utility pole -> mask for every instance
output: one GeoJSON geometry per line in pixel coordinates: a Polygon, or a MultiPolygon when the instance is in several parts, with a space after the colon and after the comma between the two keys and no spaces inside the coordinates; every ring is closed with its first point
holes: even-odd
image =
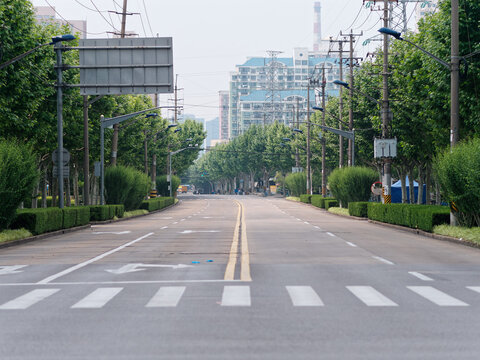
{"type": "Polygon", "coordinates": [[[456,145],[459,139],[459,66],[460,62],[459,51],[459,0],[451,0],[451,139],[450,141],[452,149],[456,145]]]}
{"type": "MultiPolygon", "coordinates": [[[[297,97],[296,115],[296,127],[298,130],[299,126],[299,98],[297,97]]],[[[298,168],[300,167],[300,163],[299,152],[298,147],[296,147],[295,158],[296,163],[296,167],[298,168]]]]}
{"type": "Polygon", "coordinates": [[[176,74],[175,82],[174,93],[174,107],[175,105],[174,112],[174,124],[177,124],[177,113],[178,95],[178,90],[177,86],[178,82],[178,74],[176,74]]]}
{"type": "Polygon", "coordinates": [[[311,165],[311,161],[310,140],[311,134],[310,111],[310,89],[313,85],[314,90],[319,83],[318,79],[312,77],[308,79],[307,90],[307,145],[306,149],[307,155],[307,174],[306,180],[307,184],[307,194],[312,194],[312,186],[311,165]]]}
{"type": "MultiPolygon", "coordinates": [[[[341,36],[348,36],[349,38],[350,49],[349,66],[350,71],[349,86],[349,131],[353,131],[353,99],[354,77],[353,71],[354,67],[354,61],[362,58],[354,57],[354,50],[353,46],[354,42],[354,37],[361,36],[363,35],[363,31],[359,34],[354,34],[352,29],[349,34],[343,35],[345,34],[340,33],[341,36]]],[[[348,141],[348,166],[353,166],[353,142],[350,138],[348,141]]]]}
{"type": "MultiPolygon", "coordinates": [[[[340,81],[343,81],[343,54],[344,50],[343,48],[343,44],[349,41],[345,39],[341,40],[334,40],[333,41],[331,37],[330,43],[337,42],[339,46],[338,52],[333,50],[329,52],[335,53],[339,53],[339,64],[340,62],[339,73],[340,81]]],[[[343,89],[344,88],[340,87],[339,92],[339,120],[340,120],[338,125],[340,130],[344,129],[341,121],[343,120],[343,89]]],[[[343,136],[339,136],[339,168],[343,168],[344,159],[344,155],[343,136]]]]}
{"type": "MultiPolygon", "coordinates": [[[[112,151],[111,156],[111,166],[116,166],[117,162],[118,140],[119,125],[118,123],[113,125],[112,151]]],[[[126,28],[127,3],[127,0],[124,0],[123,3],[122,17],[120,38],[125,38],[126,28]]]]}
{"type": "MultiPolygon", "coordinates": [[[[384,33],[383,44],[383,70],[382,111],[382,139],[389,139],[389,121],[390,113],[389,102],[388,79],[389,72],[388,65],[388,57],[389,43],[388,35],[384,33]]],[[[384,194],[383,198],[385,204],[391,204],[391,158],[383,157],[384,171],[384,178],[382,182],[383,184],[384,194]]],[[[384,12],[383,17],[384,23],[384,27],[388,27],[389,19],[389,0],[384,0],[384,12]]]]}
{"type": "MultiPolygon", "coordinates": [[[[325,139],[326,138],[322,137],[322,192],[322,196],[325,197],[326,195],[326,144],[325,139]]],[[[325,109],[326,88],[326,84],[325,67],[323,67],[322,70],[322,108],[325,109]]],[[[322,111],[322,126],[326,126],[325,119],[325,113],[326,112],[322,111]]]]}

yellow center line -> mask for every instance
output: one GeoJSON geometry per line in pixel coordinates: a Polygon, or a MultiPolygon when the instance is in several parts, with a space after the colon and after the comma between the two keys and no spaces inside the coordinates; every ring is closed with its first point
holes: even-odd
{"type": "Polygon", "coordinates": [[[238,211],[237,220],[235,226],[233,238],[229,258],[224,276],[224,280],[234,280],[235,269],[237,257],[238,249],[239,230],[241,221],[242,206],[239,202],[235,200],[235,201],[239,207],[238,211]]]}
{"type": "Polygon", "coordinates": [[[234,233],[229,258],[224,276],[224,280],[234,280],[235,276],[235,269],[237,261],[238,253],[239,239],[241,239],[241,244],[240,281],[251,281],[250,268],[250,263],[248,245],[246,231],[245,213],[243,204],[238,201],[234,200],[237,204],[239,208],[237,217],[237,221],[235,225],[234,233]]]}

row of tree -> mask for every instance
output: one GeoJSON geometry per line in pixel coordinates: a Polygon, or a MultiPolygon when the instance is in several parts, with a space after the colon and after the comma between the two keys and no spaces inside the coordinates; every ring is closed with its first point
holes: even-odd
{"type": "MultiPolygon", "coordinates": [[[[436,200],[440,201],[440,190],[432,171],[432,166],[435,156],[449,146],[450,134],[450,72],[435,61],[406,42],[392,40],[390,48],[390,74],[388,81],[393,116],[390,122],[389,134],[398,140],[397,156],[393,162],[393,176],[406,182],[405,178],[427,184],[427,193],[437,193],[436,200]]],[[[243,178],[252,186],[255,180],[267,180],[278,172],[287,174],[295,164],[295,148],[305,154],[306,140],[306,126],[302,125],[303,134],[297,132],[294,138],[291,129],[279,124],[251,128],[244,134],[228,144],[220,145],[199,161],[191,172],[191,178],[202,183],[215,182],[224,190],[229,183],[231,188],[238,186],[238,179],[243,178]],[[295,139],[285,146],[284,137],[295,139]]],[[[381,138],[381,121],[380,106],[366,97],[362,93],[381,100],[382,78],[380,72],[383,58],[381,49],[377,49],[377,56],[357,67],[354,72],[354,87],[358,90],[350,101],[348,91],[343,93],[345,104],[343,118],[348,119],[349,105],[354,109],[354,127],[356,131],[355,152],[355,164],[375,168],[380,172],[381,165],[373,156],[374,137],[381,138]]],[[[480,128],[480,65],[478,53],[480,49],[480,4],[475,0],[460,0],[460,53],[466,57],[462,61],[462,79],[460,87],[460,139],[467,140],[478,136],[480,128]]],[[[419,32],[405,35],[408,39],[441,58],[448,60],[450,49],[450,18],[451,5],[449,0],[439,2],[439,10],[418,23],[419,32]]],[[[314,189],[318,189],[321,172],[321,147],[320,132],[326,144],[326,168],[328,173],[345,164],[339,164],[339,136],[322,130],[313,125],[311,139],[312,165],[314,189]]],[[[326,109],[326,125],[338,129],[339,98],[328,98],[326,109]]],[[[319,111],[313,113],[310,121],[321,124],[323,114],[319,111]]],[[[300,166],[306,167],[306,158],[303,154],[300,158],[300,166]]],[[[402,192],[406,202],[405,187],[402,192]]],[[[346,154],[348,145],[344,142],[346,154]]],[[[413,192],[413,183],[409,190],[413,192]]],[[[422,193],[417,197],[422,200],[422,193]]],[[[415,199],[412,193],[410,199],[415,199]]]]}
{"type": "MultiPolygon", "coordinates": [[[[55,54],[52,46],[44,46],[23,59],[0,70],[0,139],[16,139],[23,143],[28,143],[34,151],[40,173],[40,188],[33,189],[32,196],[41,192],[45,197],[48,183],[52,191],[56,182],[52,176],[52,153],[57,147],[57,124],[55,54]]],[[[149,116],[141,115],[120,125],[117,160],[118,164],[129,166],[151,173],[153,153],[157,158],[156,170],[160,175],[167,172],[167,153],[187,146],[187,140],[194,144],[201,144],[206,135],[201,124],[188,120],[175,128],[167,129],[169,121],[159,116],[149,116]],[[145,141],[148,153],[148,161],[145,167],[145,141]]],[[[68,27],[54,24],[39,24],[35,22],[32,4],[27,0],[5,0],[0,3],[0,63],[5,62],[41,44],[49,43],[52,37],[71,32],[68,27]]],[[[67,193],[76,195],[77,204],[84,174],[83,168],[85,152],[83,132],[84,126],[83,114],[84,100],[77,87],[64,87],[64,147],[70,151],[71,157],[70,163],[72,187],[68,179],[65,188],[67,193]]],[[[105,96],[95,100],[91,97],[85,100],[92,102],[88,108],[89,157],[92,175],[94,161],[98,161],[100,156],[100,114],[108,118],[153,108],[152,99],[147,96],[122,95],[124,96],[105,96]]],[[[198,156],[198,151],[184,151],[173,158],[172,167],[175,173],[181,173],[187,169],[198,156]]],[[[74,69],[64,71],[64,82],[68,84],[79,84],[79,71],[74,69]]],[[[63,55],[63,63],[70,65],[77,65],[79,60],[77,51],[66,51],[63,55]]],[[[107,167],[110,161],[110,151],[113,132],[107,129],[105,140],[107,167]]],[[[91,185],[90,193],[95,194],[98,190],[97,181],[90,181],[91,185]]],[[[78,46],[78,41],[69,42],[69,46],[78,46]]],[[[36,206],[36,195],[32,197],[34,206],[36,206]]],[[[68,206],[70,197],[65,201],[68,206]]],[[[96,199],[92,196],[90,203],[96,199]]]]}

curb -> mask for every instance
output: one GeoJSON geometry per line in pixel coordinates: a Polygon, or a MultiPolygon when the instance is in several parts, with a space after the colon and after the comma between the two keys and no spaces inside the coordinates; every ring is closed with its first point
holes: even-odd
{"type": "Polygon", "coordinates": [[[41,234],[21,239],[11,241],[3,243],[0,243],[0,249],[10,247],[44,239],[55,236],[82,230],[90,228],[92,225],[107,224],[116,222],[125,221],[132,219],[157,213],[163,211],[179,204],[180,202],[176,203],[162,209],[157,210],[144,214],[136,215],[131,217],[125,218],[121,218],[116,220],[112,219],[104,221],[100,221],[90,222],[89,224],[77,227],[74,227],[41,234]]]}
{"type": "Polygon", "coordinates": [[[399,230],[438,240],[452,243],[473,248],[480,249],[480,244],[475,243],[461,239],[456,238],[444,235],[441,235],[432,233],[417,229],[410,228],[393,224],[386,223],[359,217],[351,216],[347,216],[339,214],[332,213],[325,209],[316,207],[308,203],[298,202],[309,206],[327,213],[333,215],[345,218],[356,220],[360,220],[367,221],[374,224],[399,230]]]}

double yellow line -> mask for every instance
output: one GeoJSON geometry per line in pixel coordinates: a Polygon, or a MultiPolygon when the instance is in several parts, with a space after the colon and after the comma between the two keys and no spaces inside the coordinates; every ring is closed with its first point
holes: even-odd
{"type": "Polygon", "coordinates": [[[251,281],[250,268],[250,263],[248,245],[246,230],[245,213],[243,204],[238,201],[234,200],[237,204],[239,208],[230,253],[225,273],[224,280],[234,280],[235,276],[235,270],[239,253],[241,254],[240,269],[240,281],[251,281]],[[241,246],[241,251],[239,251],[239,243],[241,246]]]}

